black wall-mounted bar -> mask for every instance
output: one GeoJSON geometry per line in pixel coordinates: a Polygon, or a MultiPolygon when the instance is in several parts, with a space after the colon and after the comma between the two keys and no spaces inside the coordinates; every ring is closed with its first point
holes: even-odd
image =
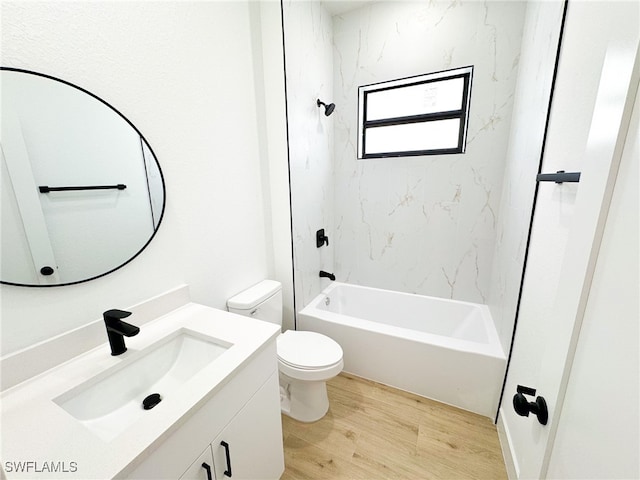
{"type": "Polygon", "coordinates": [[[40,193],[46,193],[54,191],[66,191],[89,190],[101,190],[112,189],[123,190],[127,188],[125,184],[118,184],[116,185],[87,186],[75,186],[59,187],[39,186],[40,193]]]}
{"type": "Polygon", "coordinates": [[[545,181],[558,183],[571,182],[579,182],[581,173],[579,172],[571,172],[559,171],[555,173],[542,174],[542,173],[537,175],[536,180],[539,182],[545,182],[545,181]]]}

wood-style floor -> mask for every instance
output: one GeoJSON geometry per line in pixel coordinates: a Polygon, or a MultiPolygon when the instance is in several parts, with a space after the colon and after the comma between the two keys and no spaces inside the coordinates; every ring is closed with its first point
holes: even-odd
{"type": "Polygon", "coordinates": [[[506,472],[495,426],[490,419],[386,386],[346,374],[342,374],[328,382],[330,409],[326,416],[318,422],[308,424],[296,421],[283,415],[283,429],[285,460],[285,471],[280,480],[329,479],[410,479],[415,480],[438,479],[507,479],[506,472]]]}

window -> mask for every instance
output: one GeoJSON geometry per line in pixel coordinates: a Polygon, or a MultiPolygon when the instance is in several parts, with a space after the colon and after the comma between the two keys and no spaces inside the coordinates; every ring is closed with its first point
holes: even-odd
{"type": "Polygon", "coordinates": [[[473,66],[358,87],[359,118],[358,159],[406,156],[464,153],[465,149],[468,114],[473,66]]]}

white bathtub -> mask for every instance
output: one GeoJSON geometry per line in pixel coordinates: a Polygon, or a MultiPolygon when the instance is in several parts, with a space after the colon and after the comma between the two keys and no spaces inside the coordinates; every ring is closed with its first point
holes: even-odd
{"type": "Polygon", "coordinates": [[[488,307],[483,305],[345,284],[334,282],[298,314],[298,329],[318,332],[333,338],[342,346],[344,353],[344,371],[493,418],[497,408],[506,362],[488,307]]]}

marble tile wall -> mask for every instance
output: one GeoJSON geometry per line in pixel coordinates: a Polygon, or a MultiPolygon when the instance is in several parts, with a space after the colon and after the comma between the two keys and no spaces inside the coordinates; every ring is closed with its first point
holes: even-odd
{"type": "Polygon", "coordinates": [[[333,85],[336,105],[335,122],[333,187],[335,211],[334,257],[337,280],[364,285],[482,303],[488,303],[502,185],[526,4],[522,2],[433,1],[407,2],[374,2],[333,18],[333,85]],[[466,154],[368,160],[356,160],[357,86],[459,67],[474,65],[474,72],[466,154]]]}
{"type": "Polygon", "coordinates": [[[318,98],[327,103],[333,102],[333,73],[332,22],[331,15],[316,1],[302,1],[290,0],[283,3],[285,44],[290,171],[293,227],[294,275],[296,309],[300,309],[322,290],[329,280],[318,277],[320,269],[333,273],[333,250],[336,242],[333,233],[334,197],[333,174],[333,146],[335,113],[327,118],[315,102],[318,98]],[[329,245],[317,249],[315,238],[316,230],[324,228],[329,238],[329,245]]]}

